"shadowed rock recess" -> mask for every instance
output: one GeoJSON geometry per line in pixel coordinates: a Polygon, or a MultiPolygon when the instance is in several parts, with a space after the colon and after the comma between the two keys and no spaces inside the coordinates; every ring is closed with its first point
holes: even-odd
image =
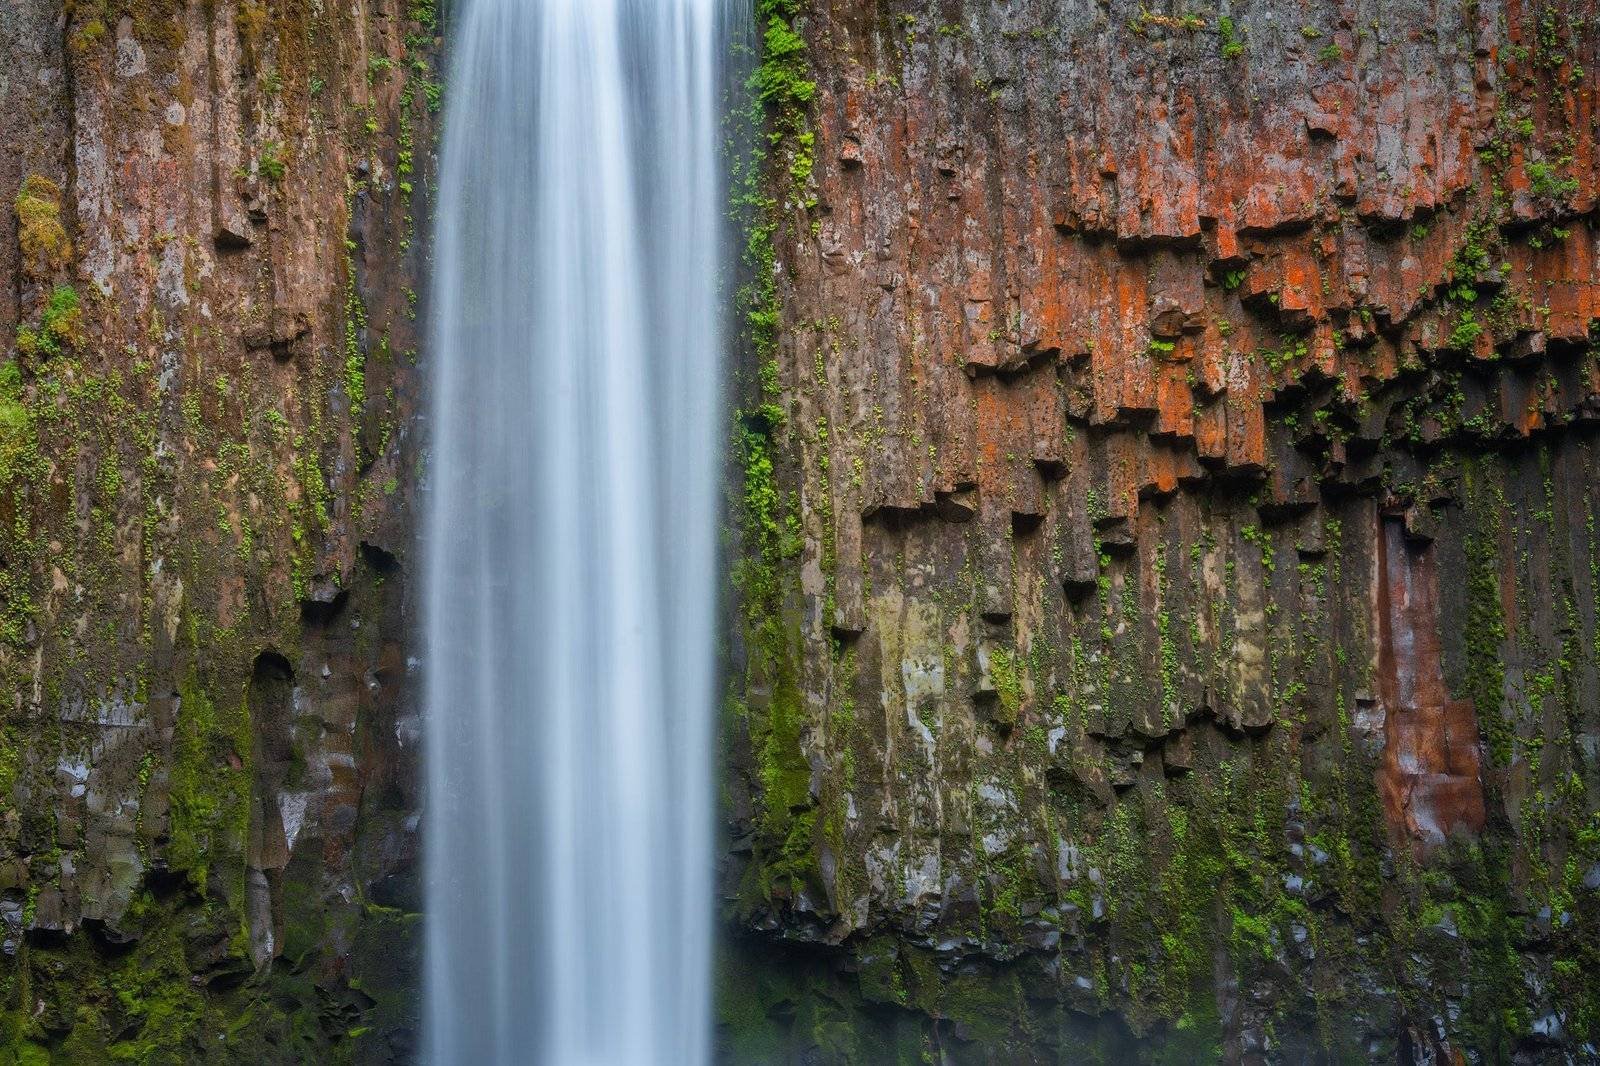
{"type": "MultiPolygon", "coordinates": [[[[729,476],[730,647],[723,738],[719,1059],[736,1063],[1585,1062],[1600,1058],[1600,536],[1599,5],[1592,0],[1265,0],[1196,7],[1107,0],[753,0],[761,19],[748,106],[731,107],[746,284],[729,476]]],[[[423,474],[417,362],[442,35],[432,0],[0,0],[0,990],[0,1062],[401,1062],[415,1059],[419,928],[412,506],[423,474]]]]}

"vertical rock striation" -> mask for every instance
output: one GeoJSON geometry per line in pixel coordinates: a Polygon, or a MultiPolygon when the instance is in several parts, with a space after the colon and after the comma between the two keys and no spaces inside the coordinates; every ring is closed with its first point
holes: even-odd
{"type": "MultiPolygon", "coordinates": [[[[727,950],[720,1042],[732,1061],[911,1061],[1585,1061],[1600,1040],[1600,711],[1596,104],[1600,12],[1590,0],[1182,5],[1103,0],[756,0],[764,31],[755,88],[766,153],[739,168],[752,280],[741,296],[751,350],[734,437],[737,625],[727,717],[727,950]]],[[[417,729],[408,660],[411,502],[420,480],[414,360],[439,42],[430,3],[0,2],[0,672],[0,1059],[394,1061],[413,1055],[417,729]]]]}
{"type": "Polygon", "coordinates": [[[740,425],[743,631],[729,719],[727,910],[747,934],[732,953],[723,1031],[729,1058],[774,1061],[808,1047],[828,1062],[940,1053],[959,1061],[1195,1060],[1574,1061],[1596,1054],[1600,1008],[1589,973],[1600,960],[1600,567],[1596,107],[1600,8],[1579,3],[1237,3],[1217,8],[1062,0],[980,3],[763,0],[765,56],[756,77],[773,143],[752,241],[751,358],[740,425]]]}
{"type": "Polygon", "coordinates": [[[0,348],[0,673],[0,1059],[75,1061],[391,1061],[408,1050],[412,1003],[413,716],[405,650],[410,499],[419,454],[414,432],[417,290],[435,82],[436,17],[430,0],[333,5],[236,0],[54,3],[2,0],[0,21],[0,348]]]}

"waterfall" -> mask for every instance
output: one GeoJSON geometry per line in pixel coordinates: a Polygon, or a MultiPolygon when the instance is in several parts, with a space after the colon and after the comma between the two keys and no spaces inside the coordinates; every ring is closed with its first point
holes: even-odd
{"type": "Polygon", "coordinates": [[[431,304],[433,400],[424,543],[426,963],[424,1025],[430,1063],[691,1064],[709,1059],[715,610],[720,448],[724,435],[719,241],[726,193],[719,152],[723,43],[751,18],[730,0],[465,0],[453,27],[431,304]]]}

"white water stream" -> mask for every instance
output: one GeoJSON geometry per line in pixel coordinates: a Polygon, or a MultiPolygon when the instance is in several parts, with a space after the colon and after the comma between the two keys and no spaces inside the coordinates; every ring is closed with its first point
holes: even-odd
{"type": "Polygon", "coordinates": [[[722,47],[737,16],[730,0],[464,0],[452,27],[432,306],[433,408],[425,526],[426,884],[425,1058],[432,1064],[697,1064],[709,1059],[714,628],[723,370],[718,268],[725,187],[718,154],[722,47]]]}

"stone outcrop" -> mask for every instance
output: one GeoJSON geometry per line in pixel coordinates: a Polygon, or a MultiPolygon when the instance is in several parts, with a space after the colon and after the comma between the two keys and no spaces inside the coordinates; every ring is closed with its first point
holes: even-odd
{"type": "MultiPolygon", "coordinates": [[[[1600,10],[1591,2],[1133,4],[1127,0],[761,0],[756,123],[734,193],[747,215],[746,348],[733,436],[732,606],[720,1049],[729,1062],[1587,1061],[1600,1041],[1600,711],[1596,109],[1600,10]]],[[[410,631],[413,507],[422,475],[417,360],[440,29],[431,3],[0,2],[0,672],[0,1060],[408,1061],[415,1053],[418,795],[410,631]]]]}
{"type": "Polygon", "coordinates": [[[751,348],[739,428],[745,638],[735,664],[727,911],[747,931],[724,1017],[729,1048],[756,1049],[751,1026],[789,1053],[868,1062],[883,1044],[960,1061],[1079,1061],[1163,1054],[1235,1060],[1576,1061],[1595,1054],[1600,1005],[1583,975],[1600,959],[1600,645],[1596,625],[1600,294],[1595,112],[1600,41],[1593,4],[1236,4],[1219,8],[1039,0],[1003,4],[766,0],[760,87],[774,141],[765,196],[751,198],[772,239],[752,243],[751,348]],[[795,976],[761,986],[777,957],[795,976]]]}
{"type": "Polygon", "coordinates": [[[417,304],[436,82],[436,16],[428,0],[351,5],[165,0],[125,5],[2,0],[0,10],[0,344],[0,673],[0,1061],[329,1061],[392,1061],[409,1053],[414,1014],[415,725],[406,655],[410,505],[416,480],[417,304]]]}

